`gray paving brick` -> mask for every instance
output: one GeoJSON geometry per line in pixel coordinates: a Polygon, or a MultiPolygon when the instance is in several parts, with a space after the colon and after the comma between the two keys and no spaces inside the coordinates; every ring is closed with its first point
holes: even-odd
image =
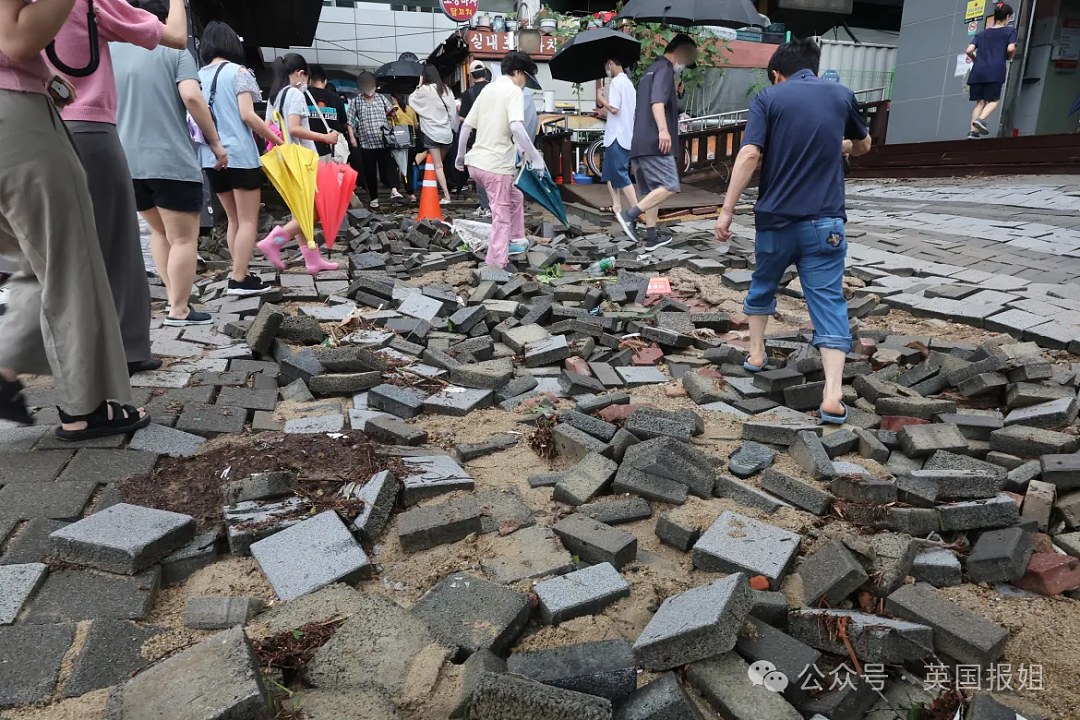
{"type": "Polygon", "coordinates": [[[475,498],[471,497],[451,499],[445,503],[413,508],[400,514],[397,522],[399,542],[405,552],[415,552],[432,548],[438,545],[456,542],[472,534],[479,534],[482,529],[480,513],[475,498]]]}
{"type": "Polygon", "coordinates": [[[891,619],[859,612],[828,609],[801,609],[792,612],[789,619],[789,631],[795,638],[803,641],[818,649],[834,654],[842,654],[847,648],[844,641],[821,630],[822,625],[828,627],[838,622],[846,622],[845,628],[856,655],[859,659],[871,663],[899,663],[918,660],[927,656],[933,643],[933,630],[928,626],[907,621],[891,619]]]}
{"type": "Polygon", "coordinates": [[[513,653],[507,660],[507,673],[538,681],[552,687],[588,694],[614,701],[626,696],[637,688],[637,672],[633,649],[629,641],[619,638],[568,645],[555,648],[513,653]]]}
{"type": "Polygon", "coordinates": [[[534,591],[538,596],[541,616],[544,622],[554,624],[585,615],[596,614],[619,599],[630,595],[630,586],[609,562],[600,564],[535,584],[534,591]]]}
{"type": "Polygon", "coordinates": [[[497,584],[469,575],[459,573],[448,576],[426,593],[409,612],[426,623],[435,637],[445,646],[455,650],[455,656],[461,660],[481,649],[488,649],[495,653],[502,653],[510,647],[524,629],[530,614],[530,605],[528,597],[497,584]]]}
{"type": "Polygon", "coordinates": [[[51,555],[63,561],[127,575],[133,575],[156,563],[174,550],[193,539],[195,534],[195,522],[192,517],[177,513],[121,503],[51,533],[51,555]]]}
{"type": "Polygon", "coordinates": [[[98,485],[93,482],[66,482],[62,483],[13,483],[0,488],[0,505],[5,516],[24,519],[43,518],[62,520],[75,520],[81,515],[98,485]]]}
{"type": "Polygon", "coordinates": [[[402,461],[406,468],[406,474],[402,481],[403,486],[402,501],[405,506],[412,506],[423,500],[459,490],[475,490],[475,482],[470,474],[447,455],[431,455],[427,456],[403,457],[402,461]]]}
{"type": "Polygon", "coordinates": [[[642,667],[651,670],[666,670],[729,651],[735,646],[738,633],[753,604],[753,594],[745,575],[736,573],[725,578],[702,585],[665,599],[634,644],[634,651],[642,667]]]}
{"type": "Polygon", "coordinates": [[[1007,630],[965,609],[941,595],[932,586],[922,583],[905,585],[894,592],[886,599],[886,611],[895,617],[930,626],[934,631],[934,649],[963,663],[979,664],[992,663],[1003,653],[1009,634],[1007,630]]]}
{"type": "Polygon", "coordinates": [[[749,576],[764,575],[769,581],[771,589],[778,588],[793,561],[801,539],[800,535],[726,510],[693,546],[693,564],[696,568],[711,572],[744,572],[749,576]]]}
{"type": "Polygon", "coordinates": [[[468,717],[472,720],[498,720],[509,717],[525,719],[530,715],[555,720],[608,720],[612,717],[611,702],[603,698],[554,687],[524,678],[489,672],[483,672],[473,695],[468,717]]]}
{"type": "Polygon", "coordinates": [[[22,608],[44,580],[48,572],[48,566],[42,563],[27,563],[25,564],[13,564],[0,566],[0,626],[9,625],[15,622],[22,608]]]}
{"type": "Polygon", "coordinates": [[[75,622],[98,619],[120,619],[143,620],[152,607],[159,584],[160,572],[156,567],[134,576],[124,576],[87,570],[57,570],[50,572],[28,608],[25,622],[32,624],[45,624],[75,622]]]}
{"type": "Polygon", "coordinates": [[[372,569],[367,556],[334,511],[326,511],[252,544],[250,550],[281,600],[291,600],[336,582],[353,582],[371,575],[372,569]]]}
{"type": "Polygon", "coordinates": [[[817,606],[823,598],[829,605],[836,606],[867,581],[869,577],[861,565],[843,543],[834,539],[807,557],[798,568],[798,572],[803,582],[804,598],[808,606],[817,606]]]}
{"type": "Polygon", "coordinates": [[[803,716],[779,694],[769,690],[763,685],[756,685],[748,680],[749,665],[736,654],[730,652],[691,664],[687,671],[687,677],[691,685],[703,695],[712,707],[724,717],[736,720],[751,720],[755,718],[768,718],[778,720],[801,720],[803,716]]]}
{"type": "Polygon", "coordinates": [[[632,535],[579,514],[575,513],[559,521],[552,527],[570,553],[577,556],[584,562],[595,564],[607,562],[620,569],[637,557],[637,539],[632,535]]]}
{"type": "Polygon", "coordinates": [[[4,708],[45,701],[55,689],[62,663],[73,641],[76,629],[74,624],[58,624],[54,625],[23,625],[11,627],[0,627],[0,708],[4,708]]]}
{"type": "Polygon", "coordinates": [[[258,664],[242,628],[235,627],[212,636],[142,671],[112,691],[109,700],[109,715],[117,720],[131,720],[142,717],[175,717],[178,708],[189,710],[193,718],[255,717],[265,708],[265,694],[258,664]],[[198,687],[198,704],[192,702],[191,694],[193,687],[198,687]]]}
{"type": "Polygon", "coordinates": [[[1030,533],[1016,527],[989,531],[981,534],[967,559],[966,569],[971,582],[1009,582],[1023,575],[1027,570],[1028,563],[1034,551],[1034,544],[1030,533]]]}
{"type": "Polygon", "coordinates": [[[31,452],[27,451],[0,453],[0,486],[17,483],[46,483],[55,481],[74,454],[71,450],[58,450],[48,451],[40,450],[31,452]]]}

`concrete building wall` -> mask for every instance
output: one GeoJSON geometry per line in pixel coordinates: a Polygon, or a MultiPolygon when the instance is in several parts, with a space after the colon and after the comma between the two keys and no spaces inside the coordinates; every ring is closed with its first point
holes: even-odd
{"type": "MultiPolygon", "coordinates": [[[[963,139],[969,131],[972,106],[968,99],[965,76],[955,77],[957,55],[963,54],[970,41],[964,19],[966,0],[905,0],[895,71],[887,143],[892,144],[963,139]]],[[[997,131],[998,113],[988,122],[993,136],[997,131]]]]}

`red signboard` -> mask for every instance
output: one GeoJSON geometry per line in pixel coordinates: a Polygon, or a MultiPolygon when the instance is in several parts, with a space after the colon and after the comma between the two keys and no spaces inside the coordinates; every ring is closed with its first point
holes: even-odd
{"type": "MultiPolygon", "coordinates": [[[[465,33],[466,42],[470,49],[472,56],[481,59],[501,58],[507,52],[516,48],[516,39],[514,33],[497,33],[485,30],[470,30],[465,33]]],[[[546,35],[541,37],[541,45],[540,52],[531,54],[534,59],[546,61],[556,52],[558,42],[555,36],[546,35]]]]}
{"type": "Polygon", "coordinates": [[[452,20],[456,22],[469,22],[477,12],[478,8],[479,0],[440,0],[440,6],[445,15],[452,20]]]}

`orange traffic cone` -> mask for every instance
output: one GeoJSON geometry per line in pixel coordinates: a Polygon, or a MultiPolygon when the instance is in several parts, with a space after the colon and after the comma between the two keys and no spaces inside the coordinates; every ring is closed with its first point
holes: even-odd
{"type": "Polygon", "coordinates": [[[419,211],[416,220],[430,219],[442,221],[442,216],[439,191],[432,156],[429,152],[426,158],[419,211]]]}

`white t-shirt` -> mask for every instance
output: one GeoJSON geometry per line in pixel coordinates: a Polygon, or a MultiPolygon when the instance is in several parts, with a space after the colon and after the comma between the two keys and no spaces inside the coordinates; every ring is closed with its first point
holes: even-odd
{"type": "MultiPolygon", "coordinates": [[[[310,109],[306,94],[297,88],[289,85],[281,91],[272,103],[267,104],[266,117],[267,122],[273,121],[274,110],[280,108],[282,122],[286,124],[281,130],[286,131],[288,127],[288,115],[299,115],[301,119],[301,124],[304,129],[310,129],[309,119],[310,115],[310,109]]],[[[312,150],[317,151],[314,141],[290,137],[292,142],[312,150]]]]}
{"type": "Polygon", "coordinates": [[[502,76],[492,82],[477,98],[465,122],[476,130],[476,138],[473,148],[466,154],[465,161],[468,165],[497,174],[516,175],[516,146],[509,126],[514,122],[524,122],[524,99],[522,90],[508,77],[502,76]]]}
{"type": "Polygon", "coordinates": [[[610,147],[616,140],[622,148],[629,150],[632,142],[636,105],[636,91],[632,82],[625,73],[620,73],[611,80],[608,92],[608,103],[617,109],[618,113],[607,112],[604,139],[604,147],[610,147]]]}

